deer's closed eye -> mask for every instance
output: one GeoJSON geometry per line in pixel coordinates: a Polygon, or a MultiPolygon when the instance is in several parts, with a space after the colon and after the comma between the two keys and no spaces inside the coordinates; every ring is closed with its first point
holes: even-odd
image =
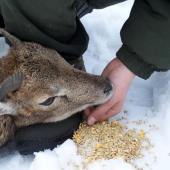
{"type": "Polygon", "coordinates": [[[51,97],[49,98],[42,103],[38,104],[40,105],[47,106],[51,105],[54,101],[55,97],[51,97]]]}

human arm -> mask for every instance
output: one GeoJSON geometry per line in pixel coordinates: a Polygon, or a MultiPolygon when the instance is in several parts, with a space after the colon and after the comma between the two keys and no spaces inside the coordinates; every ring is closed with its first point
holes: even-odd
{"type": "MultiPolygon", "coordinates": [[[[162,1],[158,0],[154,1],[149,0],[145,1],[143,0],[139,0],[134,2],[135,3],[132,9],[131,14],[129,18],[124,25],[121,31],[121,36],[123,44],[117,54],[117,59],[118,59],[133,73],[144,79],[149,78],[151,74],[155,71],[167,71],[170,67],[170,50],[169,46],[170,42],[170,14],[169,9],[170,5],[170,1],[162,1]]],[[[90,118],[95,117],[96,121],[100,121],[108,118],[116,114],[121,111],[126,95],[127,91],[129,87],[129,84],[125,82],[125,86],[126,92],[121,93],[121,98],[117,95],[119,90],[116,87],[112,97],[109,101],[97,107],[94,111],[90,112],[90,110],[86,108],[85,113],[89,115],[88,122],[90,124],[94,124],[90,122],[90,118]],[[114,97],[118,98],[118,104],[115,104],[114,97]],[[114,108],[115,112],[111,111],[107,111],[108,108],[114,108]],[[108,104],[110,101],[110,105],[108,104]],[[107,109],[104,108],[107,107],[107,109]],[[103,111],[105,109],[106,111],[103,111]]],[[[110,79],[115,87],[115,79],[111,78],[109,74],[110,79]]],[[[122,85],[119,80],[116,80],[120,88],[122,85]]]]}
{"type": "Polygon", "coordinates": [[[114,92],[111,98],[105,103],[98,106],[97,107],[96,109],[91,112],[89,108],[88,108],[84,111],[85,113],[88,117],[88,124],[91,125],[95,122],[97,121],[101,121],[109,118],[119,113],[121,110],[123,106],[126,95],[130,85],[133,80],[135,76],[119,59],[115,58],[107,65],[102,74],[104,76],[108,77],[111,81],[113,85],[114,89],[114,92]]]}
{"type": "Polygon", "coordinates": [[[169,46],[170,42],[170,1],[164,0],[136,0],[133,6],[129,19],[125,23],[121,31],[121,37],[123,44],[117,53],[117,56],[120,61],[135,74],[144,79],[148,79],[154,71],[166,71],[170,69],[170,50],[169,46]]]}

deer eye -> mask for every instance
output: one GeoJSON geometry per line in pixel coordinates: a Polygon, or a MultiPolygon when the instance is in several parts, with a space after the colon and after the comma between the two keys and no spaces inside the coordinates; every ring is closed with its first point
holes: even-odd
{"type": "Polygon", "coordinates": [[[42,103],[40,103],[40,105],[47,106],[51,105],[54,101],[55,97],[51,97],[49,98],[42,103]]]}

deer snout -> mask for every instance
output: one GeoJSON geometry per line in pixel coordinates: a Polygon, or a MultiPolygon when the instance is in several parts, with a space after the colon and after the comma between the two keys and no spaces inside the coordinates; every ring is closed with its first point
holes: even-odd
{"type": "Polygon", "coordinates": [[[109,78],[106,77],[106,83],[105,87],[103,91],[105,93],[111,93],[113,90],[113,86],[109,78]]]}

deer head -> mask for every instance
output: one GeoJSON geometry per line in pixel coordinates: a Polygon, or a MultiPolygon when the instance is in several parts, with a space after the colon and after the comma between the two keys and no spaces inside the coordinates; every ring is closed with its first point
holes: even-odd
{"type": "Polygon", "coordinates": [[[86,108],[86,107],[103,103],[109,99],[113,92],[113,89],[110,80],[106,77],[89,74],[74,68],[69,64],[54,50],[33,42],[22,42],[17,38],[11,35],[3,29],[0,29],[0,33],[10,40],[13,45],[6,56],[0,59],[0,102],[5,105],[7,105],[11,108],[7,112],[3,111],[0,115],[1,124],[0,129],[0,146],[6,142],[17,128],[37,123],[56,122],[65,119],[73,114],[86,108]]]}

